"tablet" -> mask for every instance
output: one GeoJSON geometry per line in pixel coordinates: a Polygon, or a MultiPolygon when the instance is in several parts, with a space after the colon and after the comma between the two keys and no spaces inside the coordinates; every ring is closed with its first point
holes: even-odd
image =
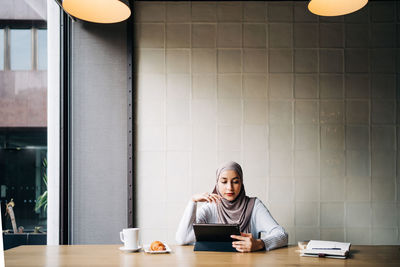
{"type": "Polygon", "coordinates": [[[196,241],[222,242],[231,242],[235,240],[230,237],[232,235],[240,235],[240,229],[238,224],[193,224],[194,231],[196,239],[196,241]]]}

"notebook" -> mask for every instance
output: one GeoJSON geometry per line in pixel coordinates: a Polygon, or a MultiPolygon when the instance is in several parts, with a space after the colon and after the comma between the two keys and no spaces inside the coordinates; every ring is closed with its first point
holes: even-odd
{"type": "Polygon", "coordinates": [[[301,256],[318,257],[337,258],[341,259],[345,259],[348,257],[351,244],[349,243],[337,242],[333,241],[311,240],[308,244],[305,249],[301,250],[301,256]]]}

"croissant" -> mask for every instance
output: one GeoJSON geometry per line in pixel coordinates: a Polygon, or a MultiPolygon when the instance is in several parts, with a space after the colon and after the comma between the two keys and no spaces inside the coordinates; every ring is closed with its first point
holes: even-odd
{"type": "Polygon", "coordinates": [[[158,241],[155,241],[151,243],[150,248],[153,251],[161,251],[166,250],[166,248],[164,244],[162,242],[158,241]]]}

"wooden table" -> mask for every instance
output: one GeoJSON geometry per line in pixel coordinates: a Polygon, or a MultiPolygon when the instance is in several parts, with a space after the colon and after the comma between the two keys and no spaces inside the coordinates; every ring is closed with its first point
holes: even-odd
{"type": "Polygon", "coordinates": [[[7,267],[18,266],[47,266],[51,267],[64,266],[119,266],[123,267],[134,266],[176,266],[180,267],[193,266],[216,266],[220,267],[225,266],[334,266],[400,266],[400,246],[351,246],[351,258],[346,260],[321,258],[300,257],[295,246],[282,248],[268,252],[239,253],[223,252],[193,252],[193,246],[171,246],[173,252],[169,254],[147,254],[143,252],[131,253],[127,253],[123,252],[118,249],[121,245],[73,245],[69,246],[21,246],[5,251],[5,262],[7,267]]]}

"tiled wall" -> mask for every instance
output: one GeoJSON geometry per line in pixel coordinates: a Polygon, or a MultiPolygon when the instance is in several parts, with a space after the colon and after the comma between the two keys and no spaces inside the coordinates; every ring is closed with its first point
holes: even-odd
{"type": "Polygon", "coordinates": [[[215,170],[220,162],[235,160],[242,164],[244,171],[244,181],[248,195],[260,198],[268,207],[277,221],[290,233],[290,243],[307,239],[325,239],[351,242],[355,244],[399,244],[400,208],[400,179],[396,178],[398,161],[398,117],[396,97],[397,72],[399,68],[398,35],[397,31],[399,19],[396,2],[374,1],[357,13],[343,17],[320,18],[309,13],[306,7],[307,2],[274,1],[268,2],[141,2],[134,6],[137,80],[137,146],[138,220],[144,243],[158,238],[173,243],[176,228],[184,208],[193,193],[211,191],[215,183],[215,170]]]}

